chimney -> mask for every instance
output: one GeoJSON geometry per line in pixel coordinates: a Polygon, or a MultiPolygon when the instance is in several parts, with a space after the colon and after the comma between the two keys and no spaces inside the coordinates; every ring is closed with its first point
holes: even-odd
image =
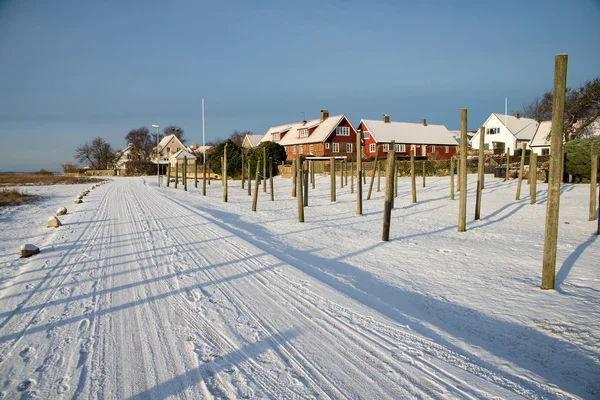
{"type": "Polygon", "coordinates": [[[321,110],[320,113],[320,121],[322,122],[329,117],[329,113],[328,110],[321,110]]]}
{"type": "Polygon", "coordinates": [[[427,122],[426,119],[422,119],[422,121],[421,121],[423,126],[427,126],[427,122]]]}
{"type": "Polygon", "coordinates": [[[520,113],[517,113],[513,114],[514,117],[518,119],[520,118],[520,113]]]}
{"type": "Polygon", "coordinates": [[[195,142],[193,145],[193,149],[196,150],[197,150],[198,146],[195,142]]]}
{"type": "Polygon", "coordinates": [[[384,114],[383,117],[383,122],[386,123],[390,123],[390,118],[388,114],[384,114]]]}

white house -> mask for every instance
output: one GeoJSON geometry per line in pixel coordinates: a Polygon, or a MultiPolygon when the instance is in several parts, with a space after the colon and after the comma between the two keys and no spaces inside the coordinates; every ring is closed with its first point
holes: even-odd
{"type": "Polygon", "coordinates": [[[264,136],[264,135],[259,134],[253,135],[246,134],[242,144],[242,147],[247,149],[250,148],[257,146],[261,141],[264,136]]]}
{"type": "Polygon", "coordinates": [[[549,137],[551,130],[551,121],[542,121],[539,126],[536,132],[529,145],[530,149],[535,153],[540,156],[545,156],[550,155],[550,144],[549,137]]]}
{"type": "MultiPolygon", "coordinates": [[[[514,154],[514,149],[520,149],[523,143],[527,144],[526,148],[529,148],[529,143],[535,135],[538,129],[539,124],[536,120],[528,118],[523,118],[516,114],[511,116],[503,114],[492,113],[483,125],[485,129],[484,149],[492,150],[496,153],[505,153],[507,148],[511,154],[514,154]]],[[[473,137],[471,141],[472,148],[479,148],[480,135],[478,131],[473,137]]]]}

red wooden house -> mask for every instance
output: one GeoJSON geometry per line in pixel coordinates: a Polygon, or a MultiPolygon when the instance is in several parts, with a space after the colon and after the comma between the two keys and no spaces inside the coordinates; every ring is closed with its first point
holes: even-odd
{"type": "Polygon", "coordinates": [[[271,127],[260,141],[274,141],[285,147],[288,162],[299,156],[313,156],[318,157],[345,156],[350,160],[355,160],[356,130],[345,115],[329,116],[328,110],[321,110],[319,119],[312,120],[271,127]]]}
{"type": "Polygon", "coordinates": [[[458,143],[451,132],[442,125],[429,125],[424,118],[421,123],[390,122],[389,115],[385,114],[382,120],[361,120],[358,129],[363,132],[364,144],[364,156],[368,158],[377,156],[379,158],[386,158],[390,142],[395,140],[395,150],[398,158],[410,158],[411,147],[415,149],[415,157],[424,158],[449,158],[456,154],[458,143]],[[376,154],[376,144],[380,144],[379,154],[376,154]]]}

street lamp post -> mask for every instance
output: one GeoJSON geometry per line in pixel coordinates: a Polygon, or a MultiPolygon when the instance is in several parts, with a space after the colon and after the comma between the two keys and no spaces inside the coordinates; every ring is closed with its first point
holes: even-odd
{"type": "Polygon", "coordinates": [[[159,125],[153,124],[152,123],[152,127],[157,129],[156,136],[156,149],[157,153],[156,157],[157,165],[157,173],[158,187],[160,187],[160,172],[159,153],[159,147],[158,149],[159,143],[158,139],[159,137],[159,125]]]}

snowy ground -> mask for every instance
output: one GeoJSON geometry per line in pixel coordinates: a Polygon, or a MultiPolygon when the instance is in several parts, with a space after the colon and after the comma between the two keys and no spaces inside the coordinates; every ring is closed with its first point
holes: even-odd
{"type": "Polygon", "coordinates": [[[162,399],[169,398],[383,398],[599,398],[600,390],[600,241],[595,234],[596,222],[587,222],[589,185],[563,185],[557,266],[557,291],[540,290],[547,185],[538,182],[538,205],[529,205],[529,188],[524,182],[522,199],[515,202],[516,183],[487,177],[480,221],[472,221],[475,176],[469,176],[468,220],[466,233],[457,233],[458,200],[449,200],[449,178],[429,178],[425,189],[418,186],[418,203],[410,204],[410,182],[402,178],[392,217],[391,242],[381,242],[383,190],[364,203],[364,215],[356,216],[355,195],[338,187],[337,203],[329,202],[329,177],[322,176],[311,193],[303,225],[297,222],[297,200],[291,197],[291,180],[275,178],[275,202],[260,190],[257,213],[251,213],[251,199],[238,182],[230,182],[229,203],[223,203],[220,182],[213,181],[205,198],[200,188],[156,188],[156,177],[115,179],[91,192],[79,206],[72,200],[86,185],[26,188],[28,192],[45,196],[40,203],[0,210],[0,398],[162,399]],[[70,208],[59,229],[45,229],[46,219],[61,205],[70,208]],[[27,242],[38,245],[43,251],[30,259],[18,259],[18,246],[27,242]]]}

